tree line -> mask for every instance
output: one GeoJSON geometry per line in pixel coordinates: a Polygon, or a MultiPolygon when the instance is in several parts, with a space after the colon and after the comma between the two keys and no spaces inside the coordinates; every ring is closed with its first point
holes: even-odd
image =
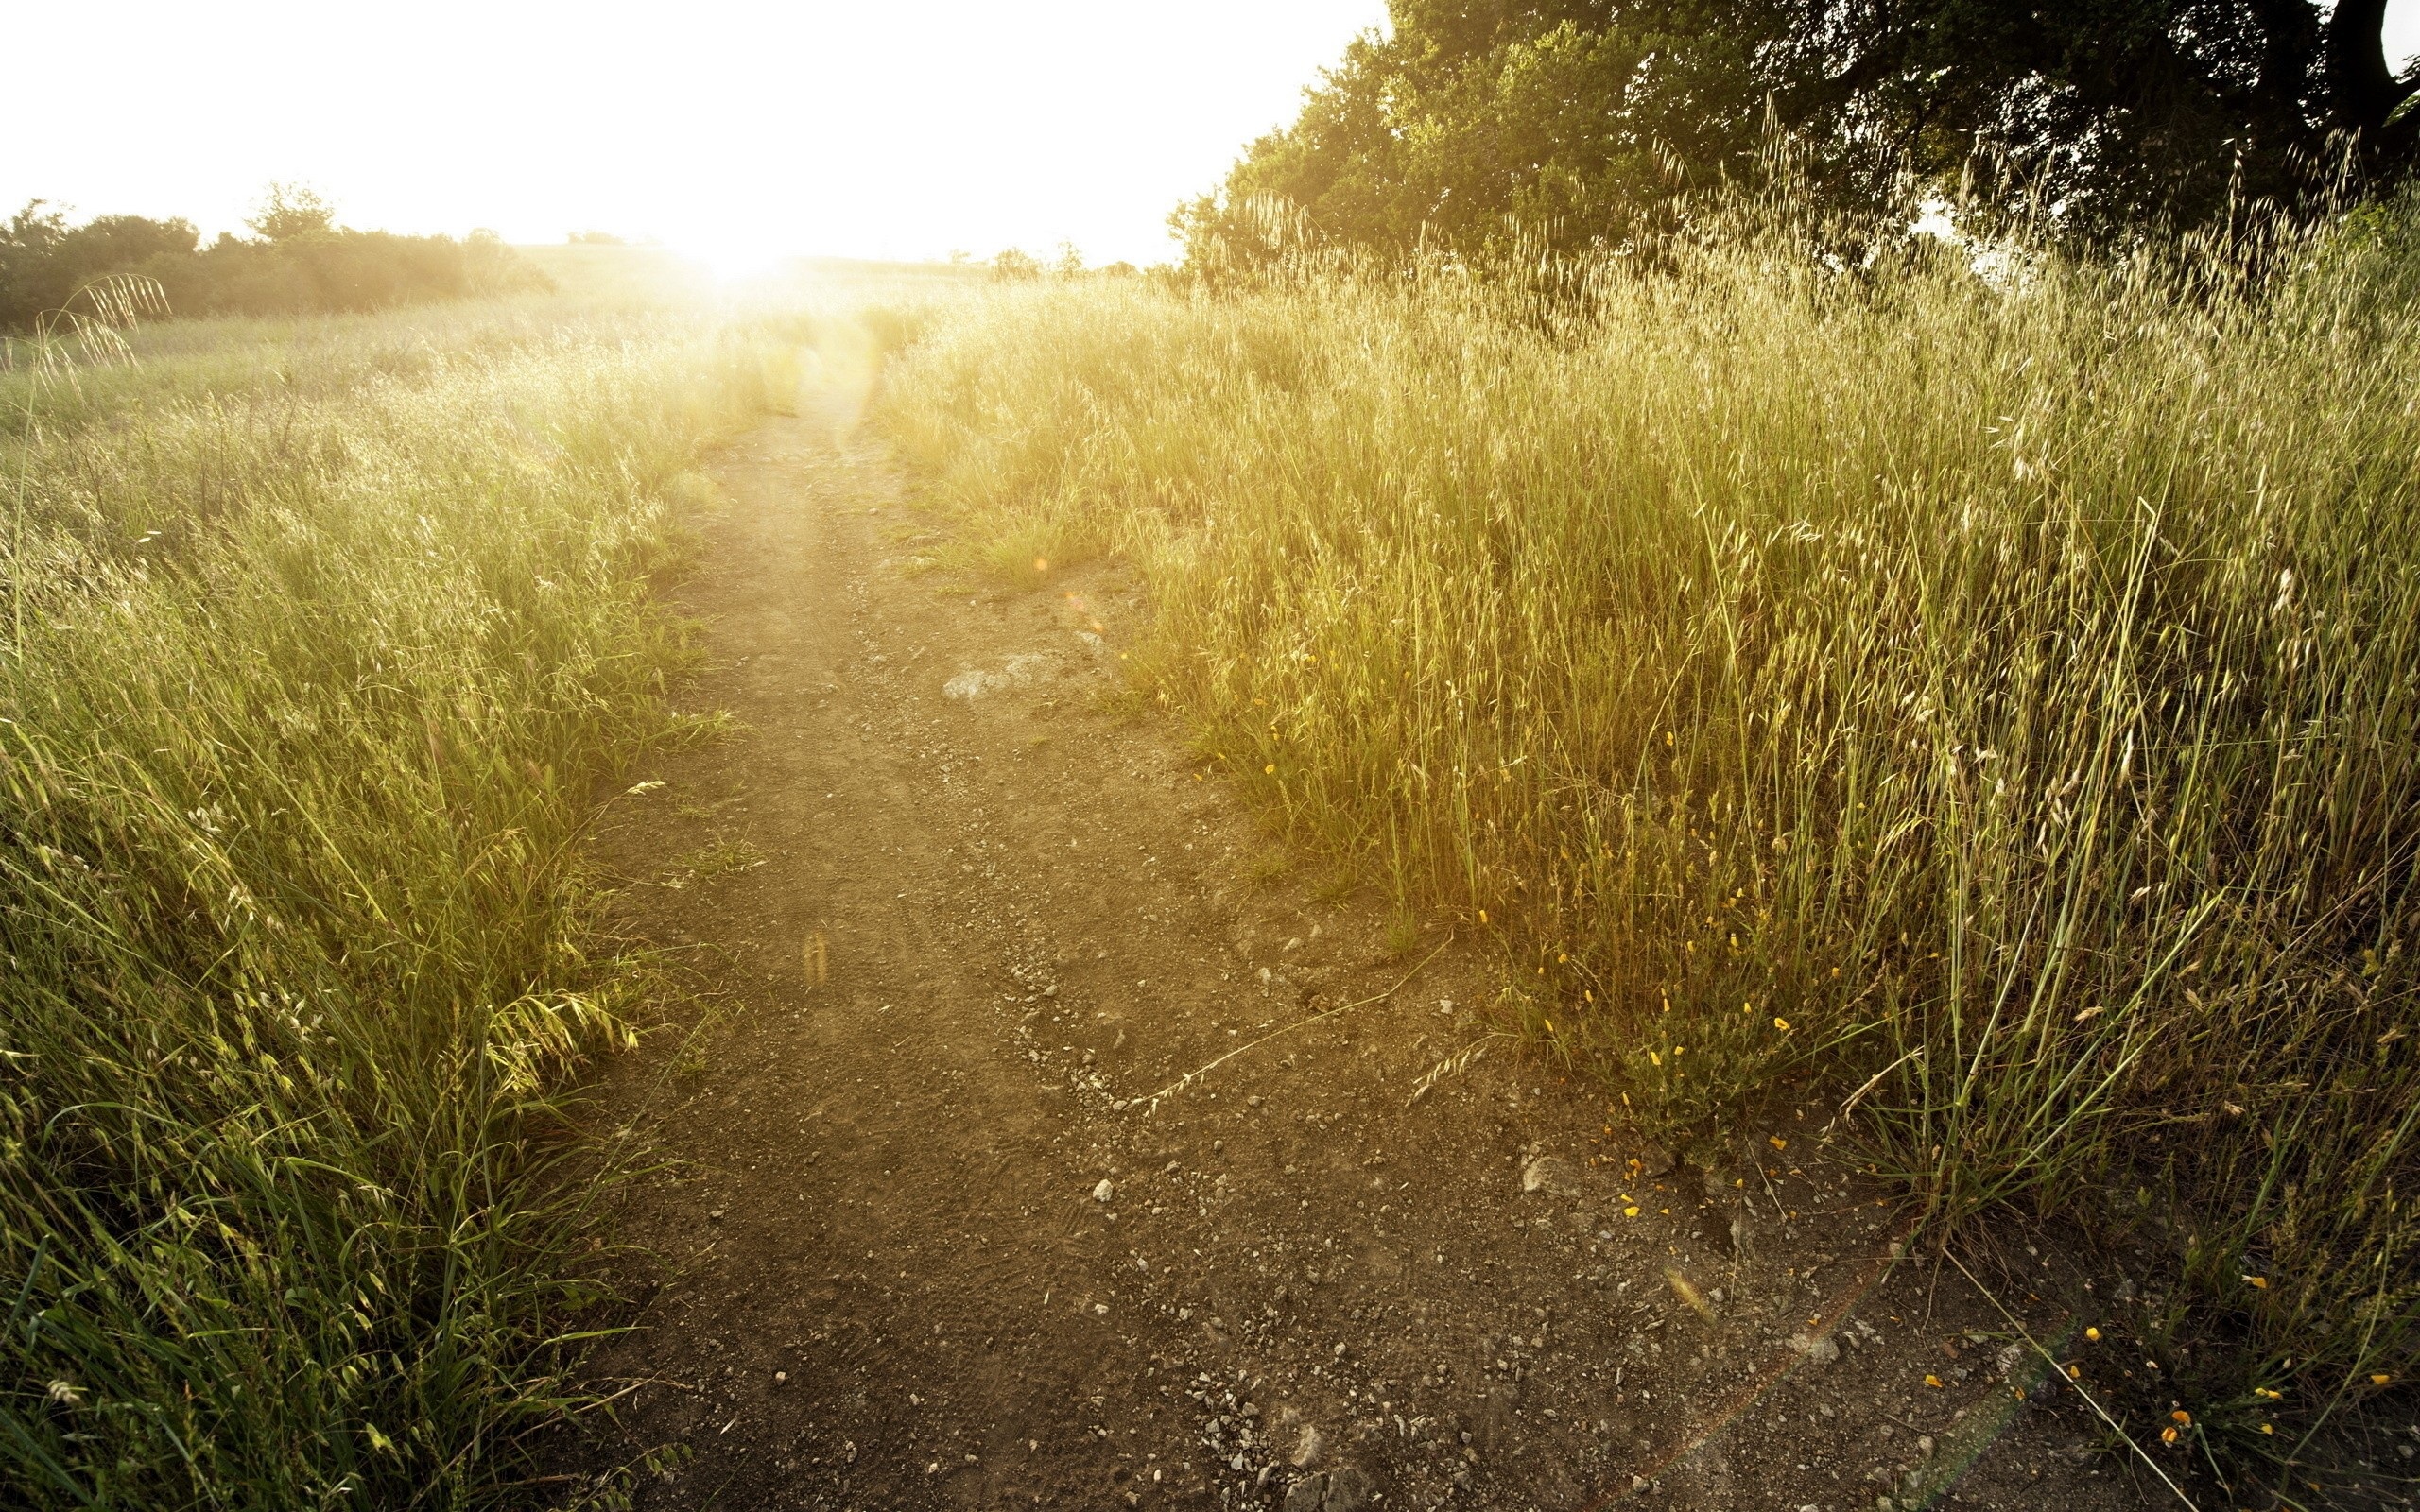
{"type": "Polygon", "coordinates": [[[330,203],[306,189],[274,184],[247,226],[248,235],[223,233],[205,247],[191,221],[107,214],[76,224],[57,206],[34,199],[0,224],[0,329],[25,330],[51,313],[73,307],[80,290],[113,275],[137,275],[155,283],[174,314],[262,316],[368,310],[420,301],[546,286],[546,278],[492,234],[475,232],[466,238],[406,235],[341,227],[330,203]]]}
{"type": "Polygon", "coordinates": [[[2410,173],[2420,136],[2414,73],[2391,70],[2382,43],[2383,0],[1392,0],[1390,34],[1365,33],[1310,92],[1295,123],[1253,144],[1218,191],[1181,207],[1172,218],[1195,266],[1260,255],[1305,239],[1396,256],[1419,245],[1464,249],[1519,242],[1564,250],[1637,249],[1685,225],[1711,190],[1769,185],[1785,173],[1794,198],[1836,223],[1888,233],[1925,198],[1954,198],[1978,216],[2023,215],[2055,236],[2095,244],[2196,230],[2264,208],[2298,215],[2389,188],[2410,173]]]}

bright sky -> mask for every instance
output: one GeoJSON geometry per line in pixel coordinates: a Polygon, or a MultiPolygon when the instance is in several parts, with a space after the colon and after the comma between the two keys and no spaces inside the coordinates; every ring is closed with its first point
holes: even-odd
{"type": "Polygon", "coordinates": [[[35,197],[67,202],[78,215],[113,212],[188,216],[209,232],[236,227],[269,179],[307,180],[354,226],[454,233],[485,225],[516,241],[558,241],[575,228],[649,236],[734,262],[787,251],[916,257],[1075,243],[1089,262],[1163,260],[1172,253],[1164,220],[1177,201],[1213,187],[1250,138],[1293,117],[1303,91],[1359,30],[1384,21],[1384,0],[791,0],[633,4],[627,0],[129,1],[107,9],[28,5],[9,20],[12,54],[46,63],[13,71],[10,142],[0,157],[0,215],[35,197]]]}
{"type": "MultiPolygon", "coordinates": [[[[310,182],[354,226],[458,232],[486,225],[517,241],[553,241],[579,228],[653,237],[737,266],[787,251],[912,257],[1076,244],[1089,261],[1158,261],[1171,252],[1163,221],[1176,202],[1213,186],[1250,138],[1293,116],[1302,91],[1357,31],[1383,22],[1384,0],[896,0],[690,1],[567,0],[126,1],[101,13],[75,6],[26,6],[8,26],[16,57],[46,60],[10,81],[16,129],[0,163],[0,214],[36,196],[66,203],[81,215],[116,211],[191,217],[209,232],[235,227],[269,179],[310,182]]],[[[2389,58],[2420,54],[2420,0],[2389,0],[2389,58]]]]}

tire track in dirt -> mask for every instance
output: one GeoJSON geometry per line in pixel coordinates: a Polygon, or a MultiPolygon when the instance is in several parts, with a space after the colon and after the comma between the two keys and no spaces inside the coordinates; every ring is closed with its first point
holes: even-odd
{"type": "MultiPolygon", "coordinates": [[[[1889,1240],[1887,1213],[1835,1168],[1774,1159],[1757,1132],[1679,1168],[1605,1124],[1602,1101],[1506,1048],[1408,1107],[1422,1074],[1483,1035],[1493,968],[1450,945],[1397,992],[1253,1048],[1150,1110],[1139,1099],[1265,1033],[1384,991],[1443,938],[1394,957],[1365,899],[1322,900],[1314,878],[1268,867],[1269,842],[1160,723],[1118,713],[1116,649],[1143,610],[1114,567],[1078,572],[1051,594],[1011,593],[912,569],[922,522],[872,446],[834,437],[836,409],[767,425],[717,462],[726,496],[679,602],[703,622],[710,663],[678,701],[735,714],[741,732],[657,761],[661,787],[618,805],[600,857],[626,878],[621,924],[693,963],[715,1012],[686,1045],[667,1032],[609,1070],[603,1102],[653,1135],[672,1165],[630,1190],[620,1235],[661,1255],[666,1278],[592,1366],[607,1389],[638,1382],[591,1452],[598,1468],[659,1445],[686,1446],[686,1462],[635,1484],[642,1507],[1281,1506],[1291,1512],[1404,1506],[1863,1507],[1952,1497],[1979,1505],[2133,1505],[2121,1473],[2074,1457],[2074,1418],[2040,1400],[1989,1433],[2029,1369],[1987,1339],[1984,1310],[1933,1299],[1905,1271],[1862,1297],[1854,1324],[1806,1352],[1789,1342],[1889,1240]]],[[[2049,1271],[2017,1288],[2054,1296],[2049,1271]]]]}

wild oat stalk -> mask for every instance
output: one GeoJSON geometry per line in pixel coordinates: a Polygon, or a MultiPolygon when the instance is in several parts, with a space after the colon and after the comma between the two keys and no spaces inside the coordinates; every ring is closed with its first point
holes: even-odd
{"type": "Polygon", "coordinates": [[[638,317],[591,323],[523,305],[306,328],[233,324],[164,330],[140,370],[121,361],[140,291],[95,292],[90,317],[36,335],[12,449],[11,648],[0,669],[0,1481],[10,1506],[483,1505],[514,1475],[525,1433],[570,1405],[554,1338],[594,1293],[566,1257],[591,1221],[557,1090],[580,1057],[622,1040],[626,977],[590,953],[573,850],[597,776],[663,725],[658,681],[676,647],[644,584],[665,553],[666,485],[700,446],[772,401],[778,346],[693,320],[638,317]]]}
{"type": "Polygon", "coordinates": [[[1017,574],[1118,549],[1149,575],[1158,624],[1133,663],[1300,838],[1348,855],[1405,901],[1487,926],[1511,953],[1528,1030],[1658,1119],[1688,1125],[1808,1077],[1859,1093],[1852,1124],[1943,1232],[2012,1204],[2088,1215],[2166,1254],[2144,1330],[2155,1344],[2232,1340],[2192,1357],[2202,1421],[2258,1450],[2289,1441],[2261,1425],[2393,1388],[2420,1363],[2413,939],[2420,842],[2420,346],[2412,204],[2268,237],[2256,282],[2237,247],[2078,264],[2019,245],[1839,269],[1763,221],[1646,268],[1625,258],[1477,279],[1456,265],[1385,276],[1322,269],[1218,298],[1131,284],[995,290],[941,321],[890,377],[881,419],[937,502],[1017,574]]]}

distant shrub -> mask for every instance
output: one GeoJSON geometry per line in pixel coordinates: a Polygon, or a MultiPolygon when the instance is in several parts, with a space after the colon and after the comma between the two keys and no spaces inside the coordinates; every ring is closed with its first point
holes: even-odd
{"type": "Polygon", "coordinates": [[[191,222],[110,215],[77,226],[37,199],[0,225],[0,329],[24,329],[44,313],[63,307],[79,288],[112,273],[140,273],[159,282],[175,315],[284,315],[367,311],[404,304],[549,287],[549,281],[491,233],[462,239],[338,229],[324,218],[324,205],[281,205],[254,222],[258,239],[223,234],[204,249],[191,222]]]}

